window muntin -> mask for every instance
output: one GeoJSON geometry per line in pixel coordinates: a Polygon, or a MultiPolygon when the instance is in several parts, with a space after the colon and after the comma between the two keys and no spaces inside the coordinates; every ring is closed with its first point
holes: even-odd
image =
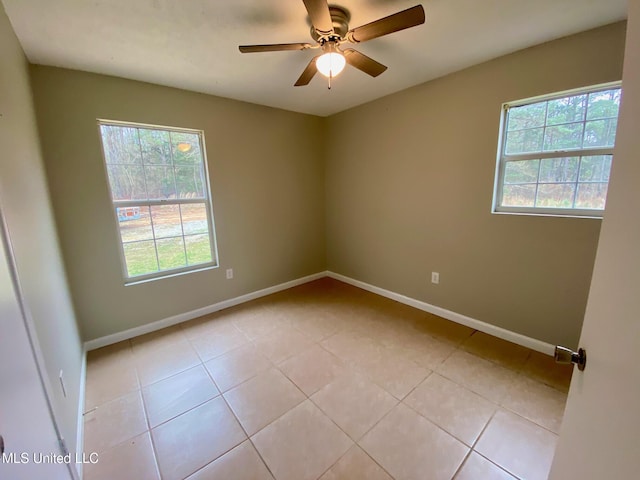
{"type": "Polygon", "coordinates": [[[494,203],[494,211],[498,212],[582,216],[601,216],[604,209],[613,152],[621,94],[620,83],[615,83],[527,101],[504,104],[494,203]]]}
{"type": "Polygon", "coordinates": [[[124,275],[127,280],[138,281],[217,265],[216,246],[202,131],[150,126],[99,120],[99,125],[107,176],[119,232],[124,275]]]}

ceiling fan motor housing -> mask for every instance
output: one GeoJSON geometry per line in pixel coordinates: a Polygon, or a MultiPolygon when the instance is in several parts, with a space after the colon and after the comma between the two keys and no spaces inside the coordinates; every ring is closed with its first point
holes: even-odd
{"type": "Polygon", "coordinates": [[[348,10],[342,7],[336,6],[329,6],[330,16],[331,16],[334,32],[335,33],[328,38],[323,38],[323,36],[318,34],[315,28],[311,26],[310,30],[312,38],[317,42],[321,44],[328,40],[340,40],[344,39],[349,29],[348,24],[350,20],[350,14],[348,10]]]}

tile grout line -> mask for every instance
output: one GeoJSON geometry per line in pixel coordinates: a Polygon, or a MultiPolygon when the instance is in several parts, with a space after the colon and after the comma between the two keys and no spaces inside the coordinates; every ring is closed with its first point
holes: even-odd
{"type": "Polygon", "coordinates": [[[381,420],[376,421],[372,427],[364,432],[358,439],[355,439],[350,435],[331,418],[328,413],[325,412],[320,405],[317,404],[313,399],[309,398],[308,399],[314,406],[320,410],[322,414],[328,418],[335,426],[339,428],[341,432],[345,434],[354,444],[358,444],[358,441],[362,439],[366,434],[395,408],[400,402],[395,397],[391,396],[396,402],[394,406],[389,409],[389,411],[384,414],[380,419],[381,420]]]}
{"type": "Polygon", "coordinates": [[[495,416],[497,408],[493,413],[480,432],[470,447],[466,455],[460,465],[459,465],[452,478],[453,480],[459,474],[462,468],[467,460],[472,454],[474,452],[479,453],[475,451],[475,447],[487,428],[495,416]]]}
{"type": "MultiPolygon", "coordinates": [[[[105,449],[103,453],[121,445],[129,442],[133,439],[142,435],[148,434],[151,445],[154,464],[159,479],[160,477],[159,464],[157,458],[149,421],[141,383],[138,375],[136,365],[131,365],[136,376],[137,388],[134,390],[129,391],[115,398],[94,407],[86,412],[85,414],[95,410],[107,404],[121,399],[135,393],[137,394],[142,405],[142,411],[146,426],[146,431],[142,432],[125,439],[120,442],[105,449]]],[[[126,350],[129,350],[132,357],[134,356],[132,345],[130,339],[126,340],[128,345],[126,350]]]]}
{"type": "MultiPolygon", "coordinates": [[[[309,396],[291,379],[279,368],[279,365],[274,362],[265,355],[263,355],[272,365],[269,369],[273,368],[281,374],[302,394],[305,399],[297,403],[282,414],[257,431],[251,436],[247,436],[250,438],[266,428],[285,415],[295,408],[302,404],[305,400],[310,400],[310,396],[309,396]]],[[[261,372],[256,375],[238,385],[239,386],[243,383],[245,383],[259,375],[265,372],[261,372]]],[[[293,355],[285,359],[281,363],[286,361],[290,358],[292,358],[297,355],[293,355]]],[[[237,386],[227,391],[227,392],[238,387],[237,386]]]]}
{"type": "Polygon", "coordinates": [[[273,369],[284,376],[286,380],[293,384],[298,391],[305,397],[305,399],[297,403],[290,408],[286,411],[265,425],[255,432],[250,436],[244,428],[238,417],[238,421],[245,432],[249,438],[255,435],[269,426],[286,414],[310,398],[306,394],[301,391],[299,387],[292,381],[273,363],[270,368],[261,372],[246,380],[240,384],[228,390],[221,395],[233,413],[237,417],[236,413],[226,399],[225,394],[237,388],[241,385],[246,383],[269,370],[273,369]]]}
{"type": "Polygon", "coordinates": [[[522,415],[501,404],[497,405],[502,409],[506,411],[506,412],[514,415],[527,422],[532,424],[537,427],[542,429],[552,434],[556,437],[559,437],[559,433],[557,433],[542,425],[541,425],[530,419],[525,417],[522,415]]]}
{"type": "Polygon", "coordinates": [[[185,477],[185,479],[195,474],[222,457],[236,448],[250,438],[247,433],[243,426],[240,422],[222,394],[220,395],[208,400],[209,401],[213,400],[219,397],[223,399],[228,410],[230,411],[238,425],[242,430],[246,437],[247,438],[232,446],[210,461],[206,463],[202,466],[191,472],[185,477]]]}
{"type": "MultiPolygon", "coordinates": [[[[560,434],[557,433],[545,426],[540,424],[535,421],[530,419],[519,413],[504,405],[504,397],[498,401],[489,398],[457,380],[451,378],[444,373],[436,370],[433,371],[433,372],[459,386],[479,396],[485,400],[535,425],[557,436],[560,434]]],[[[531,380],[547,387],[552,388],[552,387],[521,373],[513,372],[516,376],[531,380]]],[[[516,379],[510,385],[511,388],[516,383],[516,379]]],[[[463,350],[463,352],[470,353],[463,350]]]]}
{"type": "MultiPolygon", "coordinates": [[[[405,399],[420,385],[435,372],[435,374],[439,372],[431,371],[427,377],[420,382],[417,386],[413,388],[411,392],[404,396],[402,400],[398,400],[395,396],[391,395],[397,403],[387,413],[358,439],[354,440],[350,435],[343,431],[341,427],[334,422],[322,409],[320,406],[315,403],[311,398],[312,397],[307,395],[299,388],[295,382],[287,377],[285,373],[281,371],[278,365],[278,364],[273,363],[268,357],[264,357],[271,362],[272,366],[272,367],[269,368],[274,368],[276,369],[286,377],[300,392],[318,408],[322,411],[323,414],[343,432],[348,437],[353,441],[355,445],[358,445],[360,449],[361,448],[358,442],[360,440],[371,430],[385,417],[400,403],[401,403],[419,415],[423,418],[424,418],[438,428],[462,443],[462,444],[466,445],[466,443],[461,440],[457,437],[444,429],[438,425],[428,418],[423,415],[419,412],[414,409],[410,406],[405,403],[404,402],[404,398],[405,399]]],[[[223,396],[225,402],[234,415],[238,421],[239,424],[247,436],[248,439],[250,439],[252,444],[256,450],[257,451],[258,451],[255,445],[251,439],[251,436],[249,436],[244,428],[237,418],[234,411],[226,401],[226,398],[224,398],[223,393],[218,387],[218,391],[220,392],[220,394],[205,401],[196,406],[193,407],[166,421],[163,424],[171,420],[176,418],[181,415],[190,411],[210,401],[218,396],[223,396]]],[[[473,448],[492,419],[496,412],[494,412],[494,413],[487,423],[483,428],[483,429],[476,439],[473,445],[465,457],[465,461],[470,454],[470,452],[475,451],[473,448]]],[[[263,429],[266,428],[284,415],[298,406],[305,401],[303,399],[303,401],[297,404],[275,419],[268,424],[263,427],[257,432],[253,433],[256,434],[263,429]]],[[[197,367],[200,365],[196,365],[196,366],[191,367],[188,369],[178,373],[159,381],[153,383],[157,383],[159,382],[180,374],[197,367]]],[[[512,411],[500,403],[497,403],[488,399],[487,400],[489,401],[497,407],[501,407],[507,409],[508,411],[512,411]]],[[[254,376],[237,385],[228,390],[227,391],[227,392],[236,388],[242,384],[256,377],[258,375],[254,375],[254,376]]],[[[217,388],[217,385],[213,379],[212,377],[211,379],[210,372],[206,369],[205,365],[205,369],[207,373],[207,374],[217,388]]],[[[526,420],[537,425],[535,422],[531,422],[531,420],[525,418],[515,412],[513,412],[513,413],[526,420]]],[[[455,348],[449,355],[449,356],[453,355],[457,350],[462,350],[459,348],[455,348]]],[[[459,385],[459,386],[468,390],[469,390],[466,386],[457,383],[457,382],[453,382],[455,383],[459,385]]],[[[225,452],[215,459],[212,462],[223,456],[224,454],[229,453],[227,452],[229,451],[225,452]]],[[[289,359],[294,357],[297,355],[293,355],[282,361],[284,362],[289,359]]],[[[379,385],[377,386],[381,388],[386,392],[389,393],[389,392],[379,385]]],[[[266,465],[266,463],[262,457],[258,452],[262,460],[266,465]]],[[[149,428],[149,434],[151,431],[150,424],[148,424],[149,428]]],[[[332,468],[339,459],[338,460],[328,469],[332,468]]],[[[331,352],[327,352],[329,353],[335,356],[336,355],[331,352]]],[[[463,461],[459,468],[464,464],[464,459],[463,461]]],[[[232,449],[237,447],[239,445],[235,445],[232,449]]],[[[471,390],[473,393],[477,394],[478,393],[471,390]]],[[[320,346],[319,343],[315,343],[315,344],[320,346]]],[[[238,347],[236,348],[241,348],[242,346],[238,347]]],[[[444,359],[442,363],[444,363],[445,360],[444,359]]],[[[377,385],[375,382],[371,382],[373,383],[377,385]]],[[[148,421],[148,417],[146,417],[147,421],[148,421]]],[[[478,394],[478,395],[482,397],[483,396],[478,394]]],[[[148,386],[152,385],[151,383],[150,385],[146,385],[148,386]]],[[[156,427],[160,425],[160,424],[156,426],[156,427]]],[[[451,381],[453,380],[448,379],[451,381]]],[[[469,353],[471,352],[466,352],[469,353]]],[[[481,358],[483,357],[478,357],[481,358]]],[[[329,382],[332,383],[334,382],[329,382]]],[[[142,395],[142,390],[141,393],[142,395]]],[[[550,432],[553,433],[555,432],[550,432]]],[[[146,416],[146,412],[145,415],[146,416]]]]}
{"type": "MultiPolygon", "coordinates": [[[[431,419],[427,417],[417,410],[411,406],[401,401],[403,405],[421,417],[426,420],[434,426],[441,430],[449,436],[453,438],[460,443],[465,447],[471,450],[473,447],[468,444],[457,436],[436,423],[431,419]]],[[[483,427],[480,433],[477,437],[473,444],[475,444],[492,418],[495,413],[495,411],[483,427]]]]}
{"type": "Polygon", "coordinates": [[[469,449],[463,458],[460,464],[455,471],[452,477],[451,476],[452,480],[455,480],[458,474],[459,474],[466,462],[469,458],[473,452],[473,449],[469,449]]]}
{"type": "MultiPolygon", "coordinates": [[[[145,400],[143,392],[143,387],[137,371],[137,367],[135,364],[134,367],[138,379],[140,396],[142,400],[143,407],[143,411],[145,416],[145,420],[147,424],[149,438],[156,471],[159,479],[163,478],[162,472],[160,470],[157,448],[155,444],[154,438],[152,434],[152,431],[145,400]]],[[[128,341],[131,352],[133,358],[135,358],[135,353],[133,350],[133,344],[130,338],[128,341]]]]}
{"type": "Polygon", "coordinates": [[[470,450],[475,451],[475,448],[480,439],[485,432],[489,425],[493,420],[498,410],[497,408],[493,413],[480,432],[473,443],[470,448],[470,450]]]}
{"type": "MultiPolygon", "coordinates": [[[[401,404],[406,407],[414,411],[412,408],[405,404],[402,400],[398,400],[396,404],[376,422],[354,443],[384,471],[389,474],[392,479],[396,478],[374,459],[360,443],[365,437],[395,409],[401,404]]],[[[420,416],[448,435],[459,441],[456,437],[454,437],[450,434],[427,418],[416,412],[420,416]]],[[[396,400],[398,398],[392,397],[396,400]]],[[[461,443],[466,446],[462,441],[461,443]]]]}
{"type": "MultiPolygon", "coordinates": [[[[434,372],[459,386],[464,388],[472,392],[486,400],[492,403],[500,405],[501,400],[498,402],[487,397],[482,393],[478,392],[470,387],[462,383],[458,380],[452,378],[444,372],[438,370],[434,370],[434,372]]],[[[461,349],[456,349],[456,350],[473,356],[481,360],[487,360],[483,358],[471,353],[461,349]]],[[[517,373],[504,367],[500,367],[516,375],[518,375],[517,373]]],[[[498,366],[499,365],[491,364],[494,366],[498,366]]],[[[443,362],[439,367],[445,363],[443,362]]]]}
{"type": "Polygon", "coordinates": [[[477,444],[488,427],[495,417],[499,410],[499,408],[494,411],[493,414],[480,433],[471,447],[469,455],[474,452],[484,458],[492,464],[513,477],[518,479],[521,478],[509,471],[491,459],[484,455],[480,452],[476,450],[477,444]]]}
{"type": "MultiPolygon", "coordinates": [[[[199,363],[194,364],[180,370],[164,377],[144,385],[142,384],[142,380],[138,377],[141,389],[145,388],[182,373],[196,367],[200,365],[204,365],[203,361],[199,354],[195,348],[192,344],[189,338],[188,339],[185,334],[184,338],[191,348],[195,354],[198,359],[199,363]]],[[[169,348],[174,348],[176,345],[168,345],[166,346],[158,347],[158,351],[169,348]]],[[[132,347],[132,352],[134,357],[141,355],[147,355],[142,353],[136,354],[132,347]]],[[[153,355],[158,352],[152,352],[153,355]]],[[[136,373],[138,369],[136,364],[136,373]]]]}
{"type": "MultiPolygon", "coordinates": [[[[231,324],[235,330],[243,335],[247,342],[217,356],[210,358],[206,362],[195,347],[192,341],[185,333],[185,328],[182,324],[179,330],[199,359],[199,363],[161,379],[143,386],[134,360],[139,357],[134,350],[132,341],[127,339],[127,350],[132,354],[133,368],[136,378],[137,388],[116,398],[100,404],[96,408],[137,391],[142,403],[143,412],[151,444],[157,473],[160,474],[155,444],[153,440],[152,431],[144,394],[144,389],[200,366],[204,367],[208,377],[217,389],[219,394],[200,403],[154,427],[154,429],[220,396],[223,400],[259,457],[272,476],[273,473],[256,447],[251,436],[247,432],[228,402],[224,394],[239,387],[264,372],[264,370],[243,381],[224,392],[219,387],[205,364],[249,345],[270,363],[269,369],[273,368],[281,374],[300,391],[305,399],[295,405],[253,434],[253,436],[274,423],[282,417],[308,400],[345,435],[352,441],[351,447],[332,464],[321,476],[336,465],[355,445],[359,448],[377,465],[386,472],[360,445],[359,442],[385,418],[401,403],[439,429],[459,441],[459,439],[442,428],[405,403],[406,399],[429,378],[435,373],[442,376],[457,385],[478,395],[497,407],[478,435],[453,476],[458,475],[464,464],[474,452],[505,472],[512,474],[475,450],[477,444],[496,415],[501,409],[516,416],[557,436],[555,432],[535,422],[512,410],[504,405],[504,395],[499,402],[488,399],[474,390],[450,378],[437,369],[459,351],[475,356],[494,365],[513,372],[516,376],[509,388],[516,384],[519,378],[524,378],[553,389],[567,395],[564,391],[552,385],[524,372],[525,367],[532,357],[531,349],[518,369],[509,368],[496,361],[466,350],[463,346],[477,333],[476,329],[464,340],[452,346],[455,346],[434,369],[424,367],[410,357],[412,362],[429,373],[404,395],[398,398],[364,372],[360,372],[370,381],[387,393],[396,401],[394,406],[357,439],[356,441],[338,425],[310,398],[320,390],[337,380],[334,379],[326,385],[308,395],[280,368],[282,364],[316,346],[335,357],[349,369],[353,369],[358,363],[347,362],[321,344],[328,339],[343,332],[350,331],[344,322],[339,322],[341,326],[326,336],[312,337],[299,328],[297,324],[291,323],[287,326],[304,336],[310,342],[302,351],[286,357],[277,363],[259,351],[254,343],[274,332],[271,331],[252,339],[237,325],[235,321],[231,320],[231,324]]],[[[243,443],[242,441],[218,456],[196,472],[222,457],[243,443]]],[[[371,337],[372,341],[386,349],[390,348],[387,344],[375,337],[371,337]]],[[[429,337],[439,341],[445,341],[426,333],[429,337]]],[[[355,332],[360,336],[367,336],[366,334],[355,332]]],[[[124,443],[132,439],[127,439],[118,444],[124,443]]],[[[207,322],[216,320],[212,317],[207,322]]],[[[387,321],[395,320],[390,317],[387,321]]],[[[460,442],[466,446],[465,442],[460,442]]]]}
{"type": "MultiPolygon", "coordinates": [[[[193,366],[147,385],[142,385],[135,363],[136,354],[133,349],[133,345],[130,338],[127,341],[134,365],[132,367],[135,372],[138,386],[135,392],[138,394],[142,404],[143,413],[147,429],[145,432],[126,439],[116,445],[112,446],[108,450],[131,440],[136,437],[144,434],[148,434],[150,439],[156,472],[161,479],[162,477],[159,466],[157,449],[152,432],[155,428],[166,423],[171,420],[206,403],[204,402],[195,407],[193,407],[182,413],[152,428],[150,422],[143,390],[148,387],[202,365],[204,367],[202,363],[193,366]]],[[[130,391],[102,405],[134,393],[134,391],[130,391]]]]}
{"type": "MultiPolygon", "coordinates": [[[[365,372],[366,367],[355,360],[348,360],[343,358],[325,347],[320,345],[324,350],[336,357],[351,368],[354,372],[362,375],[389,394],[395,399],[401,402],[415,387],[412,388],[409,393],[405,394],[402,398],[398,398],[395,394],[391,392],[384,386],[380,384],[377,380],[373,378],[365,372]]],[[[420,380],[418,384],[422,383],[425,379],[429,377],[433,371],[432,369],[422,366],[408,357],[407,360],[414,364],[418,368],[429,371],[429,372],[424,379],[420,380]]],[[[374,338],[364,335],[360,335],[364,338],[366,338],[372,341],[383,349],[389,349],[385,345],[374,338]]],[[[336,332],[336,335],[341,333],[343,332],[336,332]]]]}
{"type": "Polygon", "coordinates": [[[249,441],[252,447],[269,473],[272,477],[272,478],[277,480],[276,476],[267,463],[258,449],[253,440],[251,437],[248,437],[248,441],[249,441]]]}
{"type": "Polygon", "coordinates": [[[401,399],[399,401],[403,403],[411,394],[423,384],[433,375],[436,373],[435,370],[428,369],[430,370],[428,375],[415,386],[401,399]]]}
{"type": "Polygon", "coordinates": [[[148,417],[148,413],[145,402],[144,397],[141,389],[140,393],[141,399],[142,397],[143,409],[148,429],[147,433],[148,433],[151,446],[152,453],[157,475],[158,473],[158,478],[162,479],[162,474],[160,469],[157,450],[152,432],[150,421],[148,417]]]}
{"type": "MultiPolygon", "coordinates": [[[[352,439],[352,437],[346,432],[328,415],[323,411],[321,407],[314,402],[311,398],[317,391],[310,395],[308,395],[291,379],[279,368],[279,364],[274,364],[275,368],[291,382],[304,396],[305,400],[297,404],[253,434],[249,439],[260,457],[266,465],[266,462],[253,442],[252,437],[254,436],[274,423],[288,413],[299,406],[306,401],[309,401],[316,408],[320,411],[322,415],[328,419],[331,423],[335,425],[338,430],[344,434],[352,443],[348,450],[341,456],[323,472],[319,475],[318,479],[329,470],[355,445],[357,445],[357,441],[352,439]]],[[[296,356],[295,354],[279,363],[281,364],[285,362],[289,359],[296,356]]],[[[312,342],[312,345],[318,345],[321,349],[322,347],[318,342],[312,342]]],[[[275,479],[276,478],[272,471],[269,469],[275,479]]],[[[336,356],[331,352],[327,352],[330,354],[336,356]]],[[[327,385],[333,383],[333,381],[328,384],[327,385]]]]}
{"type": "Polygon", "coordinates": [[[221,394],[218,394],[213,397],[207,399],[194,406],[189,408],[174,416],[150,428],[149,432],[150,431],[167,424],[171,421],[204,405],[221,396],[221,394]]]}
{"type": "MultiPolygon", "coordinates": [[[[276,367],[267,357],[263,357],[270,362],[270,366],[264,370],[260,371],[246,379],[231,387],[225,390],[224,393],[220,388],[219,390],[221,395],[228,393],[233,390],[237,389],[237,388],[255,378],[266,371],[276,367]]],[[[208,372],[208,370],[205,364],[205,368],[208,372]]],[[[219,358],[221,357],[216,357],[219,358]]],[[[216,359],[211,359],[214,360],[216,359]]]]}
{"type": "Polygon", "coordinates": [[[393,480],[396,479],[374,459],[355,441],[354,444],[342,455],[329,467],[320,475],[318,476],[316,480],[320,479],[335,466],[352,450],[355,448],[357,448],[361,451],[373,462],[385,473],[393,480]]]}
{"type": "Polygon", "coordinates": [[[515,479],[520,480],[527,480],[523,477],[521,477],[509,471],[486,456],[479,452],[475,450],[472,451],[487,461],[500,470],[504,472],[515,479]]]}
{"type": "MultiPolygon", "coordinates": [[[[236,421],[242,430],[256,452],[260,459],[271,475],[275,480],[276,477],[258,449],[252,439],[252,436],[250,436],[229,404],[223,394],[221,395],[227,407],[234,417],[236,421]]],[[[229,452],[225,452],[215,459],[212,461],[214,461],[229,452]]],[[[258,433],[257,431],[254,435],[258,433]]]]}

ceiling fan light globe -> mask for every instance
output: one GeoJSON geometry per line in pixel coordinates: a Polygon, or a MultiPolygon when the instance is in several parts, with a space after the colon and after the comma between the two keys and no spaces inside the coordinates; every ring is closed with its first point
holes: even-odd
{"type": "Polygon", "coordinates": [[[342,54],[334,52],[326,53],[317,58],[316,63],[316,67],[319,72],[326,77],[334,77],[341,73],[345,66],[346,61],[342,54]]]}

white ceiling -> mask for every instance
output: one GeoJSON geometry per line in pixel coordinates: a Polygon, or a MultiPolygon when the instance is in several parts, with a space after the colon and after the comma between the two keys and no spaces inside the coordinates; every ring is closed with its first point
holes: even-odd
{"type": "MultiPolygon", "coordinates": [[[[360,44],[354,47],[390,68],[376,79],[348,66],[328,91],[325,77],[317,75],[307,87],[293,87],[295,81],[317,50],[241,54],[237,49],[240,44],[311,42],[305,7],[301,0],[231,0],[2,0],[9,18],[30,62],[112,75],[191,90],[304,113],[326,116],[486,60],[533,45],[626,18],[626,0],[422,0],[427,17],[426,24],[360,44]]],[[[418,4],[420,0],[335,0],[351,12],[351,28],[418,4]]]]}

